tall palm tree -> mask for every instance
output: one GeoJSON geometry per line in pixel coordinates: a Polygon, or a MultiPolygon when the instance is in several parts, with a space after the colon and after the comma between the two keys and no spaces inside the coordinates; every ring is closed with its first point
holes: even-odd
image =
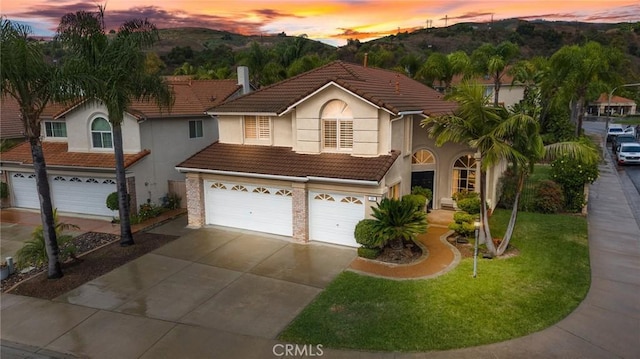
{"type": "Polygon", "coordinates": [[[487,75],[492,79],[494,87],[494,106],[498,106],[499,102],[499,94],[504,76],[508,68],[518,55],[520,50],[517,45],[508,41],[504,41],[496,46],[492,44],[484,44],[474,51],[471,56],[471,61],[477,75],[487,75]]]}
{"type": "Polygon", "coordinates": [[[502,161],[507,160],[513,163],[526,164],[526,157],[513,147],[511,141],[515,133],[522,132],[535,121],[530,116],[524,115],[506,116],[506,110],[502,107],[489,106],[489,98],[484,93],[484,89],[480,85],[464,82],[446,97],[460,104],[456,113],[426,118],[421,122],[421,126],[427,129],[429,136],[435,139],[436,145],[440,146],[447,142],[465,143],[479,154],[480,170],[479,182],[481,205],[480,219],[482,223],[481,232],[481,241],[486,243],[487,249],[491,255],[497,255],[497,249],[493,243],[488,218],[486,191],[488,169],[502,161]]]}
{"type": "Polygon", "coordinates": [[[18,102],[26,138],[30,145],[38,195],[40,204],[43,233],[48,261],[48,279],[59,278],[63,276],[59,260],[59,252],[54,222],[54,216],[44,154],[40,137],[41,133],[40,115],[50,101],[64,102],[70,99],[77,92],[79,87],[74,85],[89,78],[81,76],[83,72],[78,68],[71,70],[69,66],[59,67],[47,62],[39,42],[30,40],[31,29],[27,26],[20,25],[4,19],[0,19],[0,52],[2,57],[0,73],[1,96],[11,96],[18,102]]]}
{"type": "Polygon", "coordinates": [[[106,106],[113,132],[113,145],[115,157],[116,180],[119,202],[119,213],[121,229],[121,246],[134,245],[130,221],[130,213],[124,163],[122,127],[125,112],[134,100],[145,101],[155,100],[159,105],[170,108],[172,104],[172,93],[162,77],[148,72],[145,68],[146,55],[142,50],[158,40],[158,32],[155,26],[146,20],[135,19],[124,23],[113,36],[108,36],[103,23],[104,10],[101,6],[97,12],[83,12],[69,13],[62,18],[57,35],[68,47],[71,61],[85,62],[92,69],[98,81],[97,86],[85,88],[87,98],[96,98],[106,106]]]}

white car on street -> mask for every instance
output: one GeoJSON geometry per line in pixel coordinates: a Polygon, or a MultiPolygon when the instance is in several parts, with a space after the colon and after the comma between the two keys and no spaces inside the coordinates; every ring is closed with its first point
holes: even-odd
{"type": "Polygon", "coordinates": [[[636,142],[631,142],[627,143],[621,143],[617,149],[616,155],[617,161],[619,165],[634,164],[640,164],[640,143],[636,142]]]}

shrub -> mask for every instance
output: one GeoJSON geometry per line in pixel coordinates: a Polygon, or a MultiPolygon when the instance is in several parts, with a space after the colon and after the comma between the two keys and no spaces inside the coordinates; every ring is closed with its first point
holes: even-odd
{"type": "Polygon", "coordinates": [[[480,198],[477,196],[475,197],[469,197],[461,199],[456,202],[459,209],[465,212],[472,214],[480,214],[481,204],[480,198]]]}
{"type": "Polygon", "coordinates": [[[539,183],[536,188],[536,197],[534,200],[534,208],[536,212],[545,213],[556,213],[562,210],[565,202],[564,196],[561,187],[556,182],[549,180],[544,180],[539,183]]]}
{"type": "Polygon", "coordinates": [[[374,248],[381,247],[385,244],[381,243],[381,242],[379,237],[376,232],[375,225],[375,220],[371,219],[363,219],[357,223],[354,231],[354,235],[356,242],[366,248],[374,248]]]}
{"type": "Polygon", "coordinates": [[[9,194],[8,187],[7,183],[3,182],[0,182],[0,198],[4,199],[8,198],[9,194]]]}
{"type": "Polygon", "coordinates": [[[420,210],[424,211],[425,210],[427,198],[425,196],[418,194],[409,194],[402,197],[402,201],[407,201],[411,203],[415,206],[416,210],[420,210]]]}
{"type": "Polygon", "coordinates": [[[118,192],[112,192],[107,196],[106,201],[106,207],[111,210],[115,211],[119,209],[118,196],[118,192]]]}
{"type": "Polygon", "coordinates": [[[167,195],[161,198],[162,203],[162,207],[167,209],[172,210],[180,208],[181,200],[180,196],[174,193],[168,193],[167,195]]]}
{"type": "MultiPolygon", "coordinates": [[[[23,268],[30,266],[38,267],[48,262],[44,237],[44,233],[42,225],[38,225],[34,230],[32,234],[32,239],[24,243],[23,247],[16,252],[16,267],[23,268]]],[[[59,222],[56,209],[54,209],[54,224],[59,252],[59,261],[64,261],[70,257],[74,257],[77,249],[71,242],[73,238],[71,235],[65,235],[63,232],[68,229],[79,229],[76,225],[59,222]]]]}
{"type": "Polygon", "coordinates": [[[161,213],[163,212],[163,208],[158,206],[153,203],[149,201],[148,202],[143,204],[139,206],[138,215],[138,219],[141,223],[142,222],[148,219],[156,217],[161,213]]]}
{"type": "Polygon", "coordinates": [[[457,202],[463,199],[470,198],[479,198],[479,193],[472,191],[462,190],[464,191],[457,192],[452,195],[452,199],[456,201],[457,202]]]}
{"type": "Polygon", "coordinates": [[[426,212],[417,210],[412,202],[394,199],[383,198],[377,207],[371,207],[374,220],[374,227],[377,239],[379,239],[382,246],[388,243],[394,248],[398,249],[402,247],[404,241],[414,240],[418,234],[425,232],[427,228],[426,212]]]}
{"type": "Polygon", "coordinates": [[[358,256],[369,259],[374,259],[378,256],[380,252],[380,248],[375,248],[359,247],[358,249],[357,247],[357,252],[358,256]]]}
{"type": "Polygon", "coordinates": [[[499,181],[498,187],[500,192],[499,196],[499,200],[497,204],[499,208],[511,209],[514,203],[517,190],[517,177],[511,168],[508,168],[503,174],[499,181]]]}
{"type": "Polygon", "coordinates": [[[561,186],[564,194],[565,204],[564,208],[569,211],[574,212],[579,212],[586,203],[586,199],[584,193],[584,185],[588,183],[593,183],[599,175],[598,163],[586,163],[582,161],[565,157],[561,157],[551,162],[551,176],[553,180],[561,186]]]}
{"type": "Polygon", "coordinates": [[[474,222],[476,217],[474,215],[464,212],[454,212],[454,223],[449,224],[448,228],[454,231],[458,235],[466,238],[471,237],[474,233],[475,229],[474,222]]]}
{"type": "Polygon", "coordinates": [[[424,187],[418,186],[413,186],[411,192],[411,194],[416,195],[420,195],[424,196],[427,200],[431,201],[433,199],[433,195],[432,190],[424,187]]]}

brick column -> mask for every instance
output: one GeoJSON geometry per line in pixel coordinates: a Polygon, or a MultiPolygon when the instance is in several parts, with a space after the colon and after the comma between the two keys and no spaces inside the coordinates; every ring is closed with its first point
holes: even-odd
{"type": "Polygon", "coordinates": [[[197,228],[202,227],[205,223],[204,198],[203,179],[197,174],[188,173],[185,180],[186,188],[186,196],[188,216],[188,227],[197,228]]]}
{"type": "Polygon", "coordinates": [[[309,242],[309,227],[308,192],[305,184],[301,183],[293,183],[292,194],[292,212],[293,238],[295,242],[305,243],[309,242]]]}

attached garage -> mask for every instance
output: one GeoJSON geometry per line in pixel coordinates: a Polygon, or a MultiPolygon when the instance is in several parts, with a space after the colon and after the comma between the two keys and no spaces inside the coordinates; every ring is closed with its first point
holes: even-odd
{"type": "Polygon", "coordinates": [[[204,181],[206,224],[223,226],[288,236],[292,236],[292,193],[290,189],[266,186],[214,181],[204,181]]]}
{"type": "Polygon", "coordinates": [[[309,192],[309,236],[311,240],[326,242],[355,247],[359,246],[355,240],[354,235],[355,225],[364,218],[365,214],[364,198],[362,196],[320,192],[309,192]]]}
{"type": "Polygon", "coordinates": [[[24,173],[16,172],[10,174],[10,186],[13,198],[13,205],[16,207],[34,209],[40,208],[38,194],[36,190],[36,184],[35,175],[32,173],[24,173]]]}
{"type": "MultiPolygon", "coordinates": [[[[116,190],[115,180],[107,178],[71,176],[50,176],[50,187],[53,205],[59,212],[65,212],[107,216],[112,216],[113,212],[106,207],[106,197],[116,190]]],[[[11,181],[14,205],[15,207],[36,209],[40,208],[34,174],[17,172],[10,175],[11,181]]]]}
{"type": "Polygon", "coordinates": [[[81,213],[94,215],[113,216],[115,213],[106,207],[106,199],[109,194],[116,191],[116,184],[114,179],[91,177],[63,176],[52,176],[50,181],[51,187],[52,198],[54,205],[59,211],[64,212],[81,213]]]}

